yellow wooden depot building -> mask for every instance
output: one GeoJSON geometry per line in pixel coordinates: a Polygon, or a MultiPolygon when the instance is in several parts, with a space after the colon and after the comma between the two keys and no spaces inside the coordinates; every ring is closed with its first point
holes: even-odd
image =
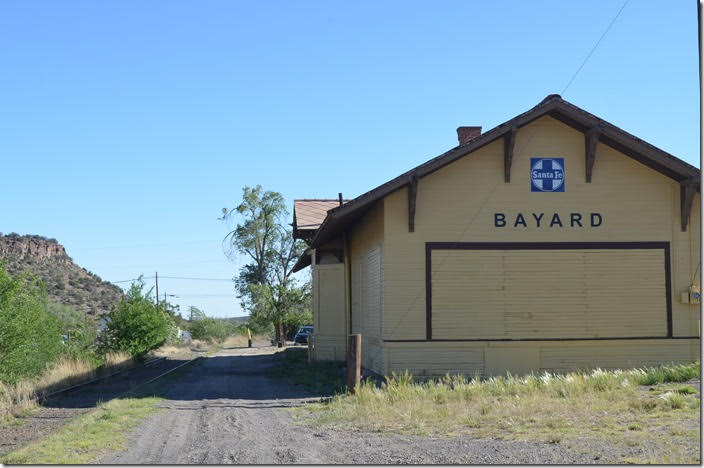
{"type": "Polygon", "coordinates": [[[297,271],[310,265],[313,279],[314,355],[317,359],[344,360],[348,334],[362,334],[363,367],[381,374],[408,370],[415,375],[518,373],[593,368],[620,368],[697,360],[700,352],[700,170],[552,94],[530,110],[484,133],[480,127],[459,127],[457,147],[352,200],[295,200],[294,236],[305,240],[309,248],[296,265],[297,271]]]}

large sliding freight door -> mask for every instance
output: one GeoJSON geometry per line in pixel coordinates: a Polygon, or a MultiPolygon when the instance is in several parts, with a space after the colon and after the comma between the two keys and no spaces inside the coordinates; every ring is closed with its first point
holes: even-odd
{"type": "Polygon", "coordinates": [[[429,287],[427,310],[428,338],[455,340],[514,340],[660,337],[671,335],[671,321],[669,273],[669,245],[665,243],[559,243],[555,244],[527,243],[428,244],[427,249],[429,287]]]}

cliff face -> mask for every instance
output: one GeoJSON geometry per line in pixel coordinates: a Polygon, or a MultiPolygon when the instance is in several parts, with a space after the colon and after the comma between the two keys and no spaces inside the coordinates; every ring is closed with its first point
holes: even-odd
{"type": "Polygon", "coordinates": [[[112,307],[118,303],[123,294],[120,288],[103,280],[96,275],[75,264],[67,254],[63,246],[55,240],[35,235],[22,235],[14,234],[0,235],[0,260],[6,263],[8,271],[12,273],[32,272],[38,275],[45,283],[48,296],[52,301],[70,306],[92,316],[99,316],[109,312],[112,307]]]}
{"type": "Polygon", "coordinates": [[[64,263],[72,261],[66,253],[64,247],[54,239],[49,239],[39,236],[20,236],[16,234],[10,234],[5,236],[0,236],[0,258],[12,257],[19,260],[31,258],[38,261],[52,261],[64,263]]]}

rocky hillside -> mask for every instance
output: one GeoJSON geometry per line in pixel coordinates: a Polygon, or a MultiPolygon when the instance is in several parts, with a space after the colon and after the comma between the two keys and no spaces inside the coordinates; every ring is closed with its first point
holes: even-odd
{"type": "Polygon", "coordinates": [[[103,280],[91,272],[75,264],[67,254],[63,246],[54,239],[33,235],[20,235],[12,233],[8,235],[0,235],[0,261],[6,262],[8,271],[12,273],[31,271],[39,275],[46,285],[48,296],[52,301],[71,306],[91,316],[98,316],[107,313],[122,298],[122,291],[119,287],[103,280]]]}

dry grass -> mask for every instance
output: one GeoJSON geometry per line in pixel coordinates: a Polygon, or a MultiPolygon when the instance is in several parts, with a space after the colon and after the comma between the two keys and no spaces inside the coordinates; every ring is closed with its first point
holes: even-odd
{"type": "Polygon", "coordinates": [[[113,372],[134,365],[134,362],[130,356],[124,353],[115,352],[106,354],[105,364],[99,368],[92,361],[64,357],[51,364],[41,377],[35,380],[21,381],[14,385],[8,385],[0,382],[0,422],[9,420],[14,416],[22,415],[36,406],[36,400],[39,396],[95,378],[102,374],[113,372]]]}
{"type": "MultiPolygon", "coordinates": [[[[222,347],[226,349],[248,347],[248,339],[246,335],[234,335],[229,337],[221,343],[222,347]]],[[[271,346],[270,337],[267,335],[253,335],[252,339],[252,343],[253,347],[271,346]]]]}
{"type": "Polygon", "coordinates": [[[35,401],[34,384],[26,381],[21,381],[14,385],[8,385],[0,382],[0,424],[12,419],[13,415],[21,415],[32,409],[35,405],[35,401]]]}
{"type": "Polygon", "coordinates": [[[188,348],[185,346],[179,346],[165,345],[153,351],[153,355],[160,357],[167,357],[182,354],[188,351],[188,348]]]}
{"type": "Polygon", "coordinates": [[[189,347],[191,351],[203,352],[208,350],[211,346],[207,341],[194,339],[194,340],[190,340],[189,347]]]}
{"type": "Polygon", "coordinates": [[[384,431],[423,435],[453,435],[467,433],[473,436],[545,441],[555,443],[564,439],[586,437],[606,438],[630,444],[647,445],[658,453],[657,447],[667,450],[672,443],[695,450],[699,460],[699,400],[689,388],[677,383],[699,377],[699,362],[688,366],[608,372],[597,369],[589,373],[573,373],[565,375],[546,374],[521,377],[509,376],[484,380],[454,376],[418,383],[408,374],[391,377],[380,388],[368,381],[362,384],[355,395],[339,395],[324,403],[314,405],[301,415],[317,424],[373,431],[384,431]],[[658,381],[648,388],[640,384],[658,381]]]}
{"type": "MultiPolygon", "coordinates": [[[[226,349],[243,348],[248,346],[248,338],[244,335],[232,335],[221,341],[209,342],[211,341],[193,339],[188,345],[192,351],[203,352],[222,348],[226,349]]],[[[252,340],[254,347],[271,346],[270,339],[267,335],[254,335],[252,340]]]]}

